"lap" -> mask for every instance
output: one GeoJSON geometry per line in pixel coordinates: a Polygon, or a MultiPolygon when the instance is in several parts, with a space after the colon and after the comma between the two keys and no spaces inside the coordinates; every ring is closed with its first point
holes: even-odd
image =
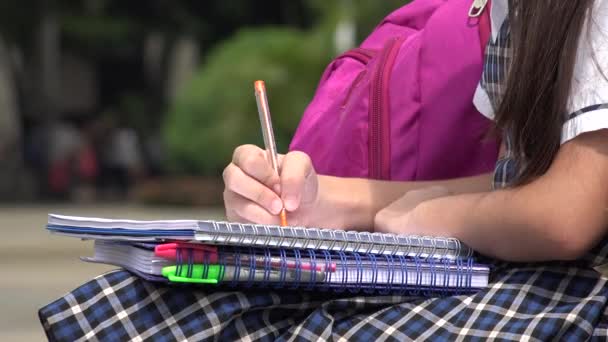
{"type": "Polygon", "coordinates": [[[205,340],[209,339],[230,340],[248,338],[253,340],[314,339],[391,339],[402,340],[432,338],[453,340],[466,337],[484,339],[491,338],[520,340],[528,336],[544,340],[560,338],[580,340],[592,337],[607,337],[605,311],[608,294],[606,280],[593,270],[562,265],[517,265],[501,265],[493,271],[489,287],[475,294],[434,298],[407,296],[373,296],[296,291],[275,291],[268,289],[253,289],[242,291],[163,285],[144,281],[123,270],[110,272],[87,283],[40,310],[39,317],[50,340],[88,340],[94,338],[101,340],[205,340]]]}

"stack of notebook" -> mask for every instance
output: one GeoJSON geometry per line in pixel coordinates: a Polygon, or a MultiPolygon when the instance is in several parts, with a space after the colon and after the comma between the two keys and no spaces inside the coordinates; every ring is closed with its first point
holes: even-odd
{"type": "Polygon", "coordinates": [[[476,262],[471,249],[452,238],[437,238],[297,227],[284,227],[213,221],[179,220],[163,221],[138,221],[49,215],[47,229],[53,233],[94,240],[94,254],[82,260],[122,267],[147,280],[156,282],[196,284],[201,286],[262,287],[298,289],[322,289],[338,291],[423,294],[446,293],[464,293],[487,287],[489,268],[476,262]]]}

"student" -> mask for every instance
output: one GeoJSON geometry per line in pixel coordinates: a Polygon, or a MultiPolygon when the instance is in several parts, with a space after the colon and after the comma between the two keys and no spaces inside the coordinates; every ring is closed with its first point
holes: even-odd
{"type": "Polygon", "coordinates": [[[493,32],[486,54],[484,73],[473,102],[481,112],[497,121],[497,131],[505,135],[502,157],[493,175],[435,182],[407,183],[346,179],[317,175],[306,155],[296,152],[283,155],[281,177],[274,177],[259,147],[239,146],[225,172],[225,204],[229,220],[274,223],[283,204],[289,212],[290,224],[455,236],[483,254],[507,261],[543,261],[535,263],[495,262],[489,286],[475,294],[437,298],[390,296],[368,297],[315,292],[233,291],[171,287],[148,283],[122,270],[101,276],[39,311],[49,339],[263,340],[492,340],[573,340],[606,339],[608,335],[608,279],[591,268],[608,261],[608,240],[600,242],[608,229],[608,83],[605,76],[608,70],[608,0],[568,0],[518,1],[494,0],[491,12],[493,32]]]}
{"type": "Polygon", "coordinates": [[[343,228],[456,237],[483,254],[510,261],[574,260],[595,246],[608,230],[608,77],[608,1],[518,1],[513,5],[519,15],[507,18],[506,1],[494,1],[494,28],[503,27],[493,33],[494,48],[489,49],[492,68],[487,68],[473,100],[480,113],[496,120],[497,129],[504,134],[503,157],[497,164],[493,179],[496,190],[491,191],[489,175],[446,181],[416,183],[337,178],[316,174],[309,158],[304,153],[292,152],[283,157],[280,179],[269,167],[260,148],[249,145],[236,148],[232,162],[225,170],[225,205],[228,218],[237,221],[277,223],[277,214],[283,204],[288,211],[290,222],[298,225],[343,228]],[[509,27],[512,27],[512,45],[508,45],[509,27]],[[585,21],[589,12],[595,20],[585,21]]]}

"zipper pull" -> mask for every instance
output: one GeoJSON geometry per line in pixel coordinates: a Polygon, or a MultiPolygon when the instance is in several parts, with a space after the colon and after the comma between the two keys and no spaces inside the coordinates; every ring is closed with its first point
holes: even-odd
{"type": "Polygon", "coordinates": [[[488,2],[488,0],[474,0],[472,5],[469,10],[469,14],[468,12],[469,17],[479,17],[483,12],[488,2]]]}

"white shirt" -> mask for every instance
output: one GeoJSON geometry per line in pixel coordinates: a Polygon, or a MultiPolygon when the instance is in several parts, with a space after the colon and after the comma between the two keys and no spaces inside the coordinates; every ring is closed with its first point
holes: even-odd
{"type": "MultiPolygon", "coordinates": [[[[566,121],[563,126],[561,140],[562,144],[583,133],[604,129],[608,129],[608,0],[595,0],[590,21],[588,17],[579,40],[579,46],[574,68],[573,80],[567,108],[566,121]]],[[[497,35],[508,14],[508,0],[493,0],[491,8],[491,39],[496,43],[497,35]]],[[[495,111],[486,91],[479,85],[474,96],[474,104],[481,113],[490,119],[494,119],[495,111]]]]}

